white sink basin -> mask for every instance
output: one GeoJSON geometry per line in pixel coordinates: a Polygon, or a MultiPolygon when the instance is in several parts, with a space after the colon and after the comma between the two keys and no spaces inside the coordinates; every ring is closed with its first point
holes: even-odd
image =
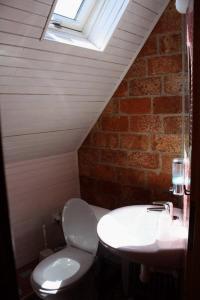
{"type": "Polygon", "coordinates": [[[174,209],[174,215],[178,217],[176,220],[170,221],[170,217],[164,212],[147,211],[147,208],[152,206],[142,205],[136,205],[134,206],[129,206],[117,209],[110,212],[101,218],[97,226],[97,232],[101,242],[115,252],[133,261],[144,264],[154,266],[176,268],[181,266],[186,245],[187,235],[187,229],[182,225],[181,210],[179,209],[174,209]]]}

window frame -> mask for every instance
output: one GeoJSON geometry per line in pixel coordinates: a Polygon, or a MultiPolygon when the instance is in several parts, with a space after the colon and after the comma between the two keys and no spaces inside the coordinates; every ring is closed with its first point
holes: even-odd
{"type": "MultiPolygon", "coordinates": [[[[93,9],[96,5],[97,0],[83,0],[83,1],[80,6],[74,19],[69,18],[63,15],[60,15],[53,12],[51,18],[50,24],[51,24],[54,26],[55,23],[57,27],[60,27],[78,31],[80,32],[84,29],[83,28],[93,9]]],[[[56,3],[57,5],[57,2],[60,0],[56,0],[56,3]]],[[[55,5],[54,10],[56,6],[56,5],[55,5]]]]}

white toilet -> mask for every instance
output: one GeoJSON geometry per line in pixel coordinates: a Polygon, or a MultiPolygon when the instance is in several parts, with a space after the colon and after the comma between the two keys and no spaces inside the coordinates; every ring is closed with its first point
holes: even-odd
{"type": "Polygon", "coordinates": [[[57,299],[56,295],[58,296],[66,290],[73,284],[79,280],[90,268],[94,261],[98,245],[98,240],[96,228],[97,226],[97,222],[102,216],[108,212],[108,210],[88,204],[84,201],[78,198],[73,198],[66,202],[62,215],[62,225],[65,238],[67,245],[65,248],[49,256],[39,263],[33,271],[31,278],[31,284],[33,289],[38,296],[43,299],[49,296],[55,295],[55,299],[57,299]]]}

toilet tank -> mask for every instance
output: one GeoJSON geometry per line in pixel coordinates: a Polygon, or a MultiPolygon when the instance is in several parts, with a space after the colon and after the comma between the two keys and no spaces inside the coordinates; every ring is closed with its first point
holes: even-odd
{"type": "Polygon", "coordinates": [[[108,209],[103,208],[98,206],[92,205],[89,206],[92,208],[92,209],[96,217],[97,221],[98,222],[101,218],[102,217],[106,214],[110,212],[110,210],[108,209]]]}

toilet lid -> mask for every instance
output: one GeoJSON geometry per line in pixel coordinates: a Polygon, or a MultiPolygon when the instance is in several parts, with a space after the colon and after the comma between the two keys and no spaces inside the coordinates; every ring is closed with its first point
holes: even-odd
{"type": "Polygon", "coordinates": [[[33,287],[37,290],[42,290],[47,292],[56,291],[66,287],[76,281],[84,275],[89,269],[93,263],[95,257],[91,254],[82,250],[70,247],[66,247],[66,248],[48,257],[39,263],[33,271],[31,279],[33,287]]]}
{"type": "Polygon", "coordinates": [[[97,226],[97,220],[92,209],[88,203],[78,198],[73,198],[66,202],[63,210],[62,217],[62,222],[63,230],[66,242],[71,245],[94,254],[97,250],[98,245],[97,226]]]}

